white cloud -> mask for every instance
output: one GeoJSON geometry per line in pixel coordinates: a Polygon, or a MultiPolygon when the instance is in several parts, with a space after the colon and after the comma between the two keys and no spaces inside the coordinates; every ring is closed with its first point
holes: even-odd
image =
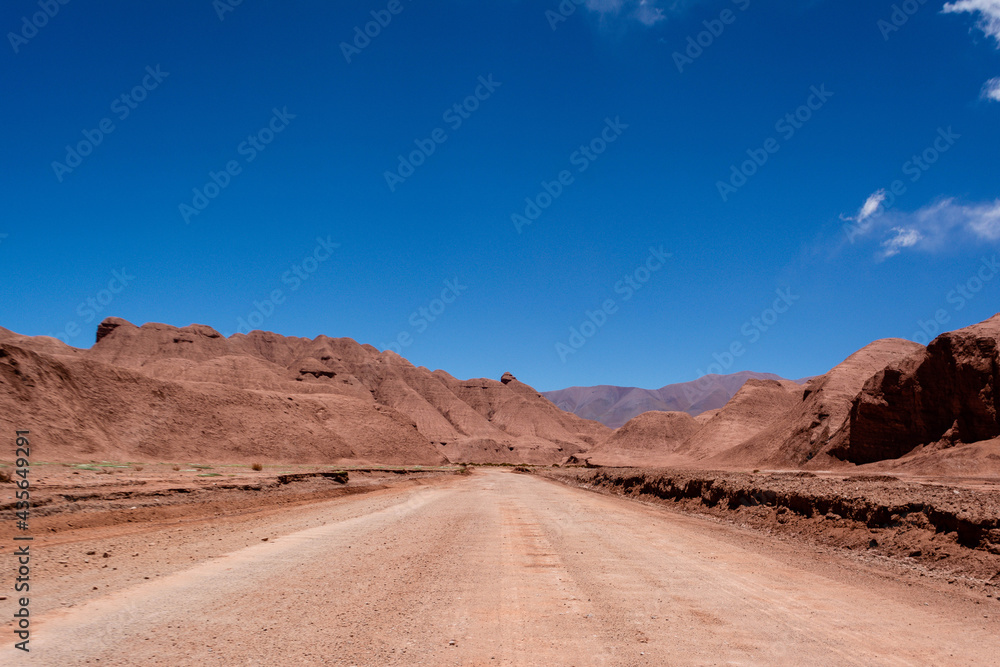
{"type": "Polygon", "coordinates": [[[870,195],[859,211],[857,215],[853,220],[860,223],[870,217],[878,210],[882,203],[886,198],[886,192],[883,188],[870,195]]]}
{"type": "Polygon", "coordinates": [[[979,242],[1000,240],[1000,198],[994,201],[969,204],[961,204],[952,199],[944,199],[934,204],[926,206],[911,214],[900,214],[902,218],[910,218],[914,227],[920,230],[929,241],[927,249],[932,250],[964,238],[979,242]]]}
{"type": "Polygon", "coordinates": [[[893,227],[891,230],[894,236],[882,242],[881,246],[883,249],[880,256],[887,259],[900,253],[902,249],[912,247],[922,240],[923,237],[918,230],[900,227],[893,227]]]}
{"type": "Polygon", "coordinates": [[[911,212],[889,211],[876,216],[885,197],[884,191],[879,191],[870,196],[855,217],[840,216],[845,220],[857,223],[851,230],[852,238],[877,238],[881,249],[878,256],[884,259],[900,254],[903,250],[912,248],[919,251],[932,252],[948,248],[962,242],[980,243],[1000,241],[1000,200],[963,204],[952,198],[942,199],[911,212]]]}
{"type": "Polygon", "coordinates": [[[887,195],[885,189],[880,189],[869,196],[865,202],[855,215],[851,216],[841,214],[840,217],[844,222],[855,224],[849,225],[845,225],[845,231],[847,231],[849,240],[853,243],[855,238],[859,236],[863,236],[870,231],[873,223],[872,217],[878,212],[887,195]]]}
{"type": "Polygon", "coordinates": [[[978,27],[986,34],[996,38],[1000,47],[1000,0],[958,0],[960,1],[945,4],[942,11],[946,13],[956,13],[967,12],[980,14],[978,27]]]}
{"type": "Polygon", "coordinates": [[[995,241],[1000,240],[1000,199],[993,202],[974,206],[964,207],[963,211],[968,217],[968,227],[975,235],[984,240],[995,241]]]}
{"type": "MultiPolygon", "coordinates": [[[[945,4],[942,11],[946,13],[958,13],[962,12],[979,13],[979,19],[978,26],[986,35],[991,36],[997,41],[997,47],[1000,48],[1000,0],[958,0],[960,1],[945,4]]],[[[1000,78],[995,78],[985,83],[982,94],[984,99],[989,99],[1000,101],[1000,78]]]]}
{"type": "Polygon", "coordinates": [[[982,98],[989,100],[1000,101],[1000,76],[987,81],[982,90],[982,98]]]}

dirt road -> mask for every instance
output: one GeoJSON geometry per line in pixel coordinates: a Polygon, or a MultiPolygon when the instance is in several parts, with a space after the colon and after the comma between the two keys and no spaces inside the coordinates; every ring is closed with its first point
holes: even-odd
{"type": "Polygon", "coordinates": [[[794,547],[707,520],[560,485],[531,476],[479,469],[473,475],[334,500],[295,510],[297,521],[315,512],[316,526],[283,533],[279,519],[256,527],[274,536],[216,557],[198,558],[175,572],[34,618],[31,656],[17,655],[7,640],[0,656],[5,664],[76,665],[677,665],[710,664],[824,665],[1000,664],[1000,604],[899,580],[833,556],[794,547]]]}

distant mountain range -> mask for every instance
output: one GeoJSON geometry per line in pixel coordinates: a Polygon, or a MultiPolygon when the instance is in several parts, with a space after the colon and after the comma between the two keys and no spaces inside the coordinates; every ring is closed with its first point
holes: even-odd
{"type": "MultiPolygon", "coordinates": [[[[723,407],[749,379],[785,380],[774,374],[742,371],[737,373],[725,375],[708,375],[694,381],[667,385],[658,389],[647,389],[606,385],[587,387],[574,387],[540,393],[561,409],[587,419],[598,421],[612,428],[619,428],[634,417],[648,411],[685,412],[693,416],[723,407]]],[[[795,381],[803,385],[809,378],[795,381]]]]}

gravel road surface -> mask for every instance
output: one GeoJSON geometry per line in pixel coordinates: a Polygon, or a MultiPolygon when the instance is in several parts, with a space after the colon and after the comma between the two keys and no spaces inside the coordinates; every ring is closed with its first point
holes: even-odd
{"type": "MultiPolygon", "coordinates": [[[[705,519],[562,485],[536,477],[480,468],[472,474],[322,502],[292,510],[294,517],[268,516],[254,525],[254,543],[224,553],[195,558],[172,572],[34,616],[30,656],[14,650],[9,636],[0,656],[4,664],[99,665],[912,665],[1000,664],[1000,606],[858,566],[839,556],[789,544],[705,519]]],[[[198,540],[216,540],[202,531],[198,540]]],[[[192,543],[190,554],[204,552],[192,543]]]]}

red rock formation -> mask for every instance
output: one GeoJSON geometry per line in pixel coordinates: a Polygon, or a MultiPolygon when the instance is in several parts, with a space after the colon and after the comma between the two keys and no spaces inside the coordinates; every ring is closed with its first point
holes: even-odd
{"type": "Polygon", "coordinates": [[[611,436],[584,455],[592,464],[607,466],[647,466],[668,465],[677,464],[676,449],[702,427],[695,418],[684,412],[672,412],[648,411],[635,417],[614,432],[611,436]]]}
{"type": "Polygon", "coordinates": [[[922,348],[919,344],[901,339],[884,339],[872,343],[853,354],[826,374],[810,380],[802,390],[800,401],[756,435],[711,459],[714,464],[741,467],[819,467],[836,463],[824,451],[832,437],[846,422],[853,401],[866,381],[889,364],[903,359],[922,348]]]}
{"type": "Polygon", "coordinates": [[[445,459],[421,436],[408,416],[372,402],[336,395],[306,395],[225,387],[212,383],[160,380],[136,371],[74,356],[58,356],[38,353],[7,343],[0,343],[0,418],[6,429],[29,429],[34,434],[38,459],[56,461],[105,460],[247,462],[255,460],[312,463],[340,463],[351,461],[436,464],[445,459]]]}
{"type": "Polygon", "coordinates": [[[749,379],[730,401],[711,418],[705,422],[701,429],[678,448],[678,453],[683,454],[693,461],[701,461],[725,452],[755,436],[778,420],[801,402],[802,386],[791,381],[749,379]]]}
{"type": "Polygon", "coordinates": [[[868,380],[852,404],[848,422],[834,438],[829,451],[831,456],[854,463],[867,463],[900,457],[917,447],[927,445],[947,448],[959,443],[973,443],[992,439],[1000,435],[1000,314],[984,322],[939,336],[925,349],[921,349],[881,370],[868,380]]]}
{"type": "Polygon", "coordinates": [[[445,461],[554,463],[607,437],[607,428],[561,411],[528,386],[506,373],[501,381],[477,380],[462,382],[441,371],[417,368],[401,357],[348,339],[286,337],[259,331],[224,338],[210,327],[195,325],[181,328],[153,323],[138,327],[118,318],[108,318],[98,327],[96,344],[89,350],[77,350],[52,339],[26,337],[0,330],[4,354],[0,361],[0,422],[22,429],[27,422],[59,435],[60,456],[226,460],[264,459],[312,462],[350,460],[397,463],[440,463],[445,461]]]}

